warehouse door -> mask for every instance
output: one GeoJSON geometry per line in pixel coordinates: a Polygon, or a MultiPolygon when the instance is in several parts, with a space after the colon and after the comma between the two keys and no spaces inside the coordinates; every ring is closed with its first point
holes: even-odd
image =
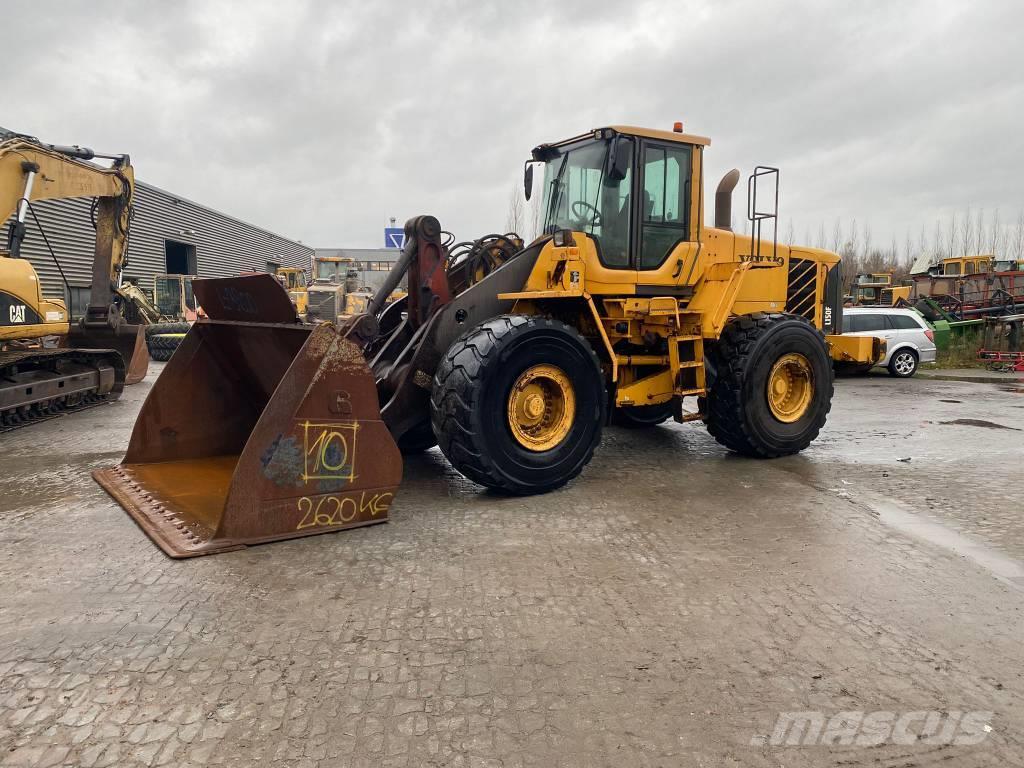
{"type": "Polygon", "coordinates": [[[167,274],[172,274],[197,275],[196,249],[195,245],[169,240],[165,240],[165,265],[167,274]]]}

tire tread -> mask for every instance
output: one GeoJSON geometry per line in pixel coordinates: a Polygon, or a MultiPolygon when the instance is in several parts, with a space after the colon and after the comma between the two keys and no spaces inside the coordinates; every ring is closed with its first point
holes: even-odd
{"type": "Polygon", "coordinates": [[[432,426],[442,452],[458,471],[474,482],[512,495],[525,495],[553,490],[575,478],[589,462],[599,440],[595,440],[582,461],[557,483],[540,488],[525,485],[508,476],[482,449],[480,426],[474,422],[473,407],[481,393],[484,371],[503,350],[505,339],[527,327],[544,327],[557,328],[572,335],[592,356],[596,371],[600,371],[600,363],[590,344],[573,328],[558,321],[543,317],[522,315],[500,315],[480,325],[455,341],[445,354],[435,374],[431,400],[432,426]]]}
{"type": "MultiPolygon", "coordinates": [[[[724,330],[714,354],[717,376],[713,391],[707,399],[707,429],[717,442],[730,450],[744,455],[762,458],[771,458],[798,453],[802,448],[778,451],[766,449],[756,441],[745,423],[742,393],[745,373],[750,367],[750,358],[759,338],[774,325],[787,320],[802,321],[819,336],[825,346],[824,334],[803,316],[780,313],[754,313],[739,317],[729,323],[724,330]]],[[[831,408],[831,400],[834,393],[834,372],[829,364],[828,401],[823,412],[818,415],[819,422],[809,440],[816,438],[831,408]]]]}

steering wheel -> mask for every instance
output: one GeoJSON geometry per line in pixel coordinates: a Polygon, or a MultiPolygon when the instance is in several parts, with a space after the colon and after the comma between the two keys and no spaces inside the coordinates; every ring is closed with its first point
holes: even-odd
{"type": "Polygon", "coordinates": [[[571,208],[572,213],[579,218],[581,223],[587,223],[589,219],[589,225],[593,227],[601,226],[601,212],[594,206],[585,201],[579,200],[572,203],[571,208]],[[578,205],[583,211],[577,210],[578,205]]]}

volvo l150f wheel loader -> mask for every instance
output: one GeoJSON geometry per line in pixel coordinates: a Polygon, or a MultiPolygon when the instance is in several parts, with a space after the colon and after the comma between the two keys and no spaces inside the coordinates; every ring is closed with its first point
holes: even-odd
{"type": "MultiPolygon", "coordinates": [[[[133,170],[127,155],[99,155],[85,148],[46,145],[33,138],[0,129],[0,222],[10,219],[5,249],[0,249],[0,424],[8,429],[49,415],[118,397],[126,383],[133,384],[145,377],[149,361],[142,325],[127,323],[121,306],[133,297],[119,294],[120,280],[125,261],[134,190],[133,170]],[[20,256],[34,200],[87,197],[96,199],[93,215],[96,235],[90,298],[85,317],[73,325],[64,298],[44,298],[38,275],[30,262],[20,256]],[[58,337],[60,348],[43,348],[42,339],[58,337]],[[112,160],[109,169],[87,162],[96,157],[112,160]]],[[[50,251],[60,269],[59,255],[50,251]]],[[[51,242],[40,232],[48,249],[51,242]]]]}
{"type": "Polygon", "coordinates": [[[824,426],[833,391],[832,359],[875,361],[883,353],[881,340],[841,336],[839,256],[825,251],[780,244],[759,234],[775,215],[777,172],[759,167],[748,183],[748,209],[753,236],[732,233],[730,199],[740,174],[731,172],[718,187],[715,227],[703,224],[703,158],[707,139],[683,133],[615,126],[535,148],[525,171],[526,193],[532,192],[535,165],[543,169],[544,235],[523,249],[512,236],[483,237],[451,259],[437,219],[426,215],[408,221],[402,256],[365,313],[339,325],[302,326],[283,288],[270,275],[195,281],[195,291],[210,318],[196,322],[142,407],[123,463],[95,476],[169,556],[186,557],[384,521],[401,476],[401,454],[438,445],[455,469],[481,485],[513,495],[555,490],[582,472],[599,443],[603,426],[612,417],[636,427],[655,424],[671,415],[678,421],[701,420],[725,448],[751,457],[775,457],[801,451],[824,426]],[[409,296],[386,307],[385,299],[405,276],[409,296]]]}

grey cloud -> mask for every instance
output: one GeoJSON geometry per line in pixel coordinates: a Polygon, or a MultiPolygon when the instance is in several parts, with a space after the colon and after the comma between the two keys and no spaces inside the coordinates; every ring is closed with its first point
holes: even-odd
{"type": "Polygon", "coordinates": [[[4,95],[0,124],[51,140],[131,153],[140,178],[311,244],[375,246],[387,217],[431,212],[462,237],[503,228],[508,198],[531,146],[613,122],[666,127],[681,118],[689,131],[711,136],[706,183],[711,187],[725,170],[765,162],[783,168],[782,221],[792,220],[798,237],[838,218],[870,223],[876,243],[927,227],[950,210],[1000,208],[1006,221],[1024,206],[1018,173],[1024,142],[1018,126],[1024,110],[1024,84],[1015,37],[1024,25],[1024,6],[1016,2],[772,3],[743,0],[710,3],[470,2],[309,2],[75,3],[19,4],[4,11],[5,43],[4,95]]]}

